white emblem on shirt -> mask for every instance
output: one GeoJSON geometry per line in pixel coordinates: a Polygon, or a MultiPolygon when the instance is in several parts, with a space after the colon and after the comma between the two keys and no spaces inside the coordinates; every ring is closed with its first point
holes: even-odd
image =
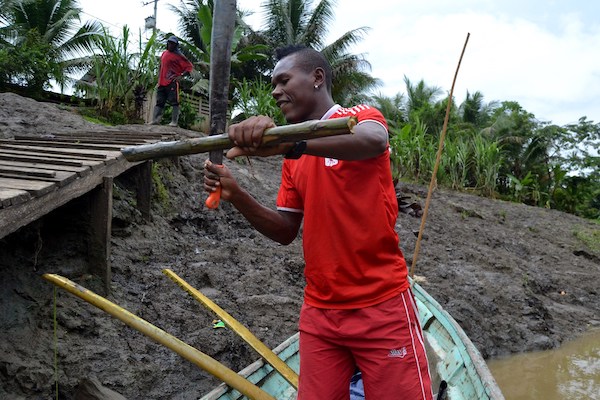
{"type": "Polygon", "coordinates": [[[330,167],[332,167],[338,164],[340,162],[336,159],[330,158],[325,158],[325,166],[330,167]]]}

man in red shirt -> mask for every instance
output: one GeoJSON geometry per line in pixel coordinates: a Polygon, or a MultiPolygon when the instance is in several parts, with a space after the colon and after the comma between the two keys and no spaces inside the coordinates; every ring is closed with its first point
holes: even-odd
{"type": "Polygon", "coordinates": [[[193,68],[192,64],[180,51],[177,37],[172,36],[167,39],[167,50],[162,53],[160,66],[157,93],[157,101],[154,109],[153,118],[151,124],[156,125],[160,124],[165,105],[168,102],[172,107],[172,119],[168,126],[178,126],[178,122],[180,110],[179,103],[179,80],[182,76],[189,75],[193,68]]]}
{"type": "Polygon", "coordinates": [[[300,336],[300,380],[298,400],[348,400],[350,380],[357,367],[362,373],[366,398],[372,400],[433,399],[431,382],[422,334],[408,280],[406,265],[395,229],[398,207],[391,175],[387,123],[379,111],[366,105],[344,108],[334,103],[331,94],[331,66],[317,50],[297,46],[278,50],[278,62],[272,74],[273,96],[289,123],[318,119],[328,119],[354,115],[359,119],[353,134],[261,147],[263,132],[276,124],[268,117],[256,116],[230,127],[228,134],[237,146],[227,152],[228,159],[243,155],[263,156],[285,154],[276,211],[262,205],[238,185],[226,167],[218,167],[207,161],[204,183],[205,190],[212,192],[221,186],[221,198],[232,203],[259,232],[282,244],[288,244],[295,239],[304,220],[303,240],[306,286],[299,324],[300,336]]]}

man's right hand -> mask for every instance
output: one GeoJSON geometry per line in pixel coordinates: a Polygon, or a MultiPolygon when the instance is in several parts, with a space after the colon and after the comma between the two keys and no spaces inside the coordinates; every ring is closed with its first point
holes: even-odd
{"type": "Polygon", "coordinates": [[[204,176],[204,190],[210,194],[216,191],[219,186],[221,189],[221,199],[229,201],[232,197],[236,190],[240,190],[239,186],[229,170],[226,166],[213,164],[210,160],[206,160],[204,164],[205,171],[204,176]]]}

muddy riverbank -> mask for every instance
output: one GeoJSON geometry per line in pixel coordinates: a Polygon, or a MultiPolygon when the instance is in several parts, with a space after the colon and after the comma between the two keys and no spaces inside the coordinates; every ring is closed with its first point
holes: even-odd
{"type": "MultiPolygon", "coordinates": [[[[161,269],[170,268],[242,322],[271,348],[295,332],[304,283],[302,274],[303,262],[300,238],[288,246],[278,245],[261,236],[226,202],[216,212],[205,209],[201,185],[204,154],[158,161],[154,174],[155,193],[152,209],[152,221],[145,223],[135,206],[131,184],[117,179],[114,188],[112,255],[113,277],[109,299],[237,370],[258,358],[232,331],[213,327],[214,316],[163,275],[161,269]]],[[[599,225],[569,214],[439,189],[434,194],[415,273],[426,280],[421,284],[458,321],[486,358],[554,347],[600,325],[600,250],[589,243],[595,235],[597,245],[599,225]]],[[[96,278],[87,274],[85,233],[73,217],[72,208],[80,206],[73,201],[39,221],[0,240],[0,398],[23,399],[54,399],[54,377],[57,370],[61,399],[73,399],[81,380],[95,377],[105,386],[130,399],[194,399],[218,382],[206,373],[103,312],[42,280],[41,273],[50,272],[61,274],[92,290],[102,289],[96,278]],[[58,369],[54,366],[55,333],[58,345],[58,369]],[[57,330],[54,329],[53,306],[56,297],[57,330]]],[[[15,134],[44,135],[56,130],[103,129],[86,122],[70,110],[11,95],[0,94],[0,136],[7,138],[15,134]]],[[[279,182],[279,158],[227,162],[246,188],[262,202],[273,207],[279,182]]],[[[420,218],[401,212],[396,226],[409,266],[412,260],[420,218]]],[[[424,205],[426,187],[401,183],[397,188],[406,201],[424,205]]],[[[127,129],[168,129],[164,127],[135,126],[127,129]]]]}

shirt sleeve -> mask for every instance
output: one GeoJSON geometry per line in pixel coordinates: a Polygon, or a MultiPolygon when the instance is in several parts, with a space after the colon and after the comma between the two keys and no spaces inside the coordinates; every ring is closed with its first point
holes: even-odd
{"type": "Polygon", "coordinates": [[[359,112],[357,116],[358,116],[358,124],[363,123],[368,121],[375,122],[381,125],[388,131],[388,127],[387,122],[385,118],[381,112],[377,109],[373,107],[367,107],[359,112]]]}
{"type": "Polygon", "coordinates": [[[303,213],[303,202],[301,197],[295,188],[292,176],[292,172],[295,160],[284,160],[282,171],[281,183],[278,194],[276,204],[278,210],[299,213],[303,213]]]}

